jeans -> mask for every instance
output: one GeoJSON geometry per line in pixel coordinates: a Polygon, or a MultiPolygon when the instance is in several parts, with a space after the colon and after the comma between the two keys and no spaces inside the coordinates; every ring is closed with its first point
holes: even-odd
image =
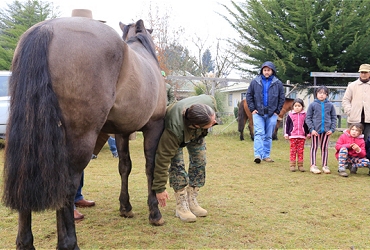
{"type": "Polygon", "coordinates": [[[114,138],[110,136],[108,139],[108,143],[110,150],[112,153],[112,154],[117,153],[116,143],[115,142],[115,138],[114,138]]]}
{"type": "Polygon", "coordinates": [[[253,114],[254,134],[254,157],[256,158],[258,157],[262,159],[269,158],[270,156],[271,149],[272,143],[272,135],[274,130],[276,126],[278,116],[275,114],[269,117],[268,115],[264,115],[262,116],[258,114],[253,114]]]}
{"type": "MultiPolygon", "coordinates": [[[[82,189],[84,182],[84,172],[82,172],[82,174],[79,187],[78,186],[77,192],[75,196],[74,203],[75,203],[83,199],[84,198],[82,194],[82,189]]],[[[76,209],[75,205],[74,204],[74,209],[76,209]]]]}

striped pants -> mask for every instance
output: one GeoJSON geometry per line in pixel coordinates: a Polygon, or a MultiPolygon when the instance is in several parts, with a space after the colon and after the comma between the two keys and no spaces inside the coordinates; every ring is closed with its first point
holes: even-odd
{"type": "Polygon", "coordinates": [[[314,165],[316,165],[316,156],[319,145],[320,145],[321,151],[322,163],[322,167],[327,166],[328,156],[328,147],[330,136],[331,135],[326,135],[326,133],[322,133],[317,136],[312,136],[311,139],[310,161],[311,166],[314,165]]]}
{"type": "Polygon", "coordinates": [[[338,158],[338,162],[339,164],[338,169],[340,172],[345,170],[348,165],[348,163],[352,163],[352,167],[358,167],[356,168],[363,167],[367,167],[369,164],[369,160],[366,158],[352,157],[348,155],[348,149],[344,147],[342,147],[339,152],[338,158]]]}

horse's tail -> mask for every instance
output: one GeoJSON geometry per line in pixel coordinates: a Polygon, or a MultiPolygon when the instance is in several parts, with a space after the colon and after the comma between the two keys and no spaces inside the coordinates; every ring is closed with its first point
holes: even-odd
{"type": "Polygon", "coordinates": [[[5,162],[4,167],[4,189],[3,200],[6,206],[19,211],[39,211],[47,209],[58,209],[67,203],[67,185],[71,185],[68,167],[68,157],[66,145],[65,131],[60,107],[55,93],[52,88],[50,72],[48,66],[48,49],[53,36],[52,28],[45,23],[34,28],[23,35],[18,46],[13,60],[12,73],[9,83],[9,87],[11,99],[10,104],[10,112],[6,134],[5,162]]]}
{"type": "Polygon", "coordinates": [[[246,114],[244,108],[244,104],[242,100],[239,104],[238,111],[238,132],[243,133],[246,121],[246,114]]]}

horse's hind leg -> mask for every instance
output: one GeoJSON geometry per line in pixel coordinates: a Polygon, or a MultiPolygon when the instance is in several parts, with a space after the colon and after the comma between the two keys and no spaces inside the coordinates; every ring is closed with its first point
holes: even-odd
{"type": "Polygon", "coordinates": [[[132,166],[132,162],[130,157],[129,146],[129,141],[128,137],[124,137],[121,135],[115,135],[117,149],[119,153],[119,163],[118,167],[121,178],[121,191],[119,199],[120,203],[120,216],[128,218],[134,217],[134,213],[132,211],[132,207],[129,200],[130,199],[128,189],[128,178],[131,172],[132,166]]]}
{"type": "Polygon", "coordinates": [[[162,133],[163,132],[164,120],[159,120],[151,124],[150,129],[143,130],[144,138],[144,151],[146,159],[146,172],[148,184],[148,199],[149,213],[150,211],[149,218],[149,222],[153,225],[159,226],[164,224],[165,222],[162,216],[158,207],[158,202],[155,191],[152,190],[152,184],[154,176],[155,159],[155,155],[159,140],[162,133]]]}
{"type": "MultiPolygon", "coordinates": [[[[80,183],[82,173],[72,173],[73,181],[73,185],[69,186],[68,199],[68,203],[64,206],[56,211],[58,242],[57,249],[79,249],[77,243],[77,239],[75,226],[74,215],[74,200],[77,189],[80,183]]],[[[91,157],[91,154],[88,155],[91,157]]]]}
{"type": "MultiPolygon", "coordinates": [[[[57,249],[79,249],[79,248],[77,244],[77,239],[75,227],[74,217],[73,213],[74,207],[73,203],[72,203],[67,206],[62,207],[61,209],[57,210],[56,215],[57,221],[58,243],[57,249]]],[[[74,200],[73,198],[72,201],[74,200]]]]}
{"type": "Polygon", "coordinates": [[[250,133],[251,140],[254,141],[254,131],[253,124],[252,124],[249,122],[248,126],[250,133]]]}
{"type": "Polygon", "coordinates": [[[33,237],[31,225],[32,219],[31,215],[31,211],[21,211],[23,212],[19,212],[18,225],[18,233],[16,241],[16,245],[17,249],[36,249],[33,245],[33,237]]]}

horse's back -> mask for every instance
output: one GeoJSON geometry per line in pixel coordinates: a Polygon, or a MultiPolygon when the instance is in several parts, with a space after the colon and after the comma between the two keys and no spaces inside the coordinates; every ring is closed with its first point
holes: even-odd
{"type": "MultiPolygon", "coordinates": [[[[32,58],[37,65],[46,60],[45,68],[49,70],[51,85],[57,97],[57,101],[62,114],[65,131],[71,158],[79,161],[88,162],[95,143],[97,135],[105,122],[109,112],[113,105],[116,93],[116,86],[120,74],[123,58],[123,42],[118,33],[110,27],[98,21],[86,18],[76,17],[51,19],[40,23],[29,29],[22,37],[15,56],[17,61],[17,52],[24,53],[28,48],[20,46],[35,39],[32,50],[38,49],[45,41],[44,37],[46,33],[51,37],[45,54],[40,53],[32,58]],[[73,156],[84,156],[78,158],[73,156]]],[[[77,161],[76,165],[85,165],[77,161]]]]}
{"type": "Polygon", "coordinates": [[[72,17],[70,18],[62,18],[51,20],[50,24],[53,29],[53,39],[50,45],[49,52],[49,65],[52,79],[52,83],[54,90],[57,94],[60,106],[65,117],[67,128],[73,129],[73,131],[67,131],[67,135],[75,136],[77,134],[82,134],[86,131],[91,131],[95,134],[103,125],[109,112],[113,105],[116,92],[116,87],[121,69],[123,58],[123,42],[116,31],[103,23],[85,18],[72,17]]]}
{"type": "Polygon", "coordinates": [[[49,65],[54,89],[60,97],[68,96],[69,106],[74,106],[70,104],[70,98],[76,97],[77,100],[82,100],[88,104],[90,100],[98,101],[96,96],[103,97],[102,104],[105,100],[113,97],[120,72],[123,58],[123,42],[116,31],[101,22],[84,18],[79,18],[73,17],[67,18],[54,19],[50,24],[53,28],[53,39],[50,45],[49,52],[49,65]]]}

